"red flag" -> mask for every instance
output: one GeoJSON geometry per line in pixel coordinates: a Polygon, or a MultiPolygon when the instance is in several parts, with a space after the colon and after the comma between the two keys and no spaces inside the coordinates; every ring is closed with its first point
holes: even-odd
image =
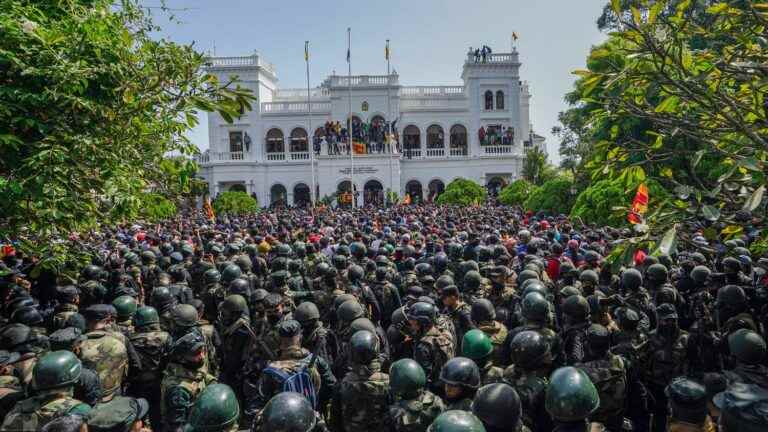
{"type": "Polygon", "coordinates": [[[633,201],[631,210],[628,216],[629,223],[636,224],[642,222],[642,215],[646,213],[648,208],[648,201],[649,197],[648,192],[646,185],[643,183],[638,186],[638,188],[635,197],[633,201]]]}
{"type": "Polygon", "coordinates": [[[206,197],[204,202],[203,207],[206,213],[207,218],[212,222],[215,220],[215,216],[214,211],[211,205],[210,197],[206,197]]]}

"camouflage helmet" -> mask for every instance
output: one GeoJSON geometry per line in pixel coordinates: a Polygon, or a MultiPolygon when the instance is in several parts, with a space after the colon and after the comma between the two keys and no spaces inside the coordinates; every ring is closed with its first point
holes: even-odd
{"type": "Polygon", "coordinates": [[[730,354],[740,362],[749,365],[756,365],[761,364],[766,354],[766,343],[762,336],[755,332],[748,329],[742,328],[734,332],[728,336],[728,345],[730,354]]]}
{"type": "Polygon", "coordinates": [[[472,304],[471,309],[471,318],[474,323],[481,323],[485,322],[494,321],[496,317],[495,310],[494,306],[489,300],[484,298],[476,299],[472,304]]]}
{"type": "Polygon", "coordinates": [[[590,313],[590,308],[589,303],[586,298],[580,295],[570,296],[564,301],[561,309],[563,314],[571,318],[578,320],[584,320],[588,318],[590,313]]]}
{"type": "Polygon", "coordinates": [[[80,377],[82,369],[82,363],[71,351],[52,351],[42,356],[35,364],[33,368],[32,388],[38,391],[53,389],[74,385],[80,377]]]}
{"type": "Polygon", "coordinates": [[[379,356],[379,340],[375,334],[366,330],[360,330],[353,334],[350,340],[350,359],[354,364],[363,365],[367,365],[379,356]]]}
{"type": "Polygon", "coordinates": [[[487,432],[482,422],[473,414],[467,411],[457,410],[449,410],[440,414],[428,427],[427,432],[487,432]]]}
{"type": "Polygon", "coordinates": [[[739,307],[744,305],[746,303],[747,299],[745,292],[740,286],[734,285],[725,285],[717,291],[717,295],[716,302],[718,307],[723,306],[739,307]]]}
{"type": "Polygon", "coordinates": [[[141,259],[143,263],[148,264],[153,263],[156,261],[156,257],[155,253],[150,250],[146,250],[142,252],[141,253],[141,259]]]}
{"type": "Polygon", "coordinates": [[[240,267],[235,264],[231,263],[222,269],[221,276],[221,282],[223,285],[227,285],[233,280],[242,277],[242,271],[240,267]]]}
{"type": "Polygon", "coordinates": [[[275,432],[310,432],[314,430],[317,422],[317,415],[311,403],[302,394],[294,392],[281,392],[274,396],[266,405],[262,413],[262,426],[264,431],[275,432]]]}
{"type": "Polygon", "coordinates": [[[600,404],[598,392],[588,376],[582,370],[572,367],[561,367],[552,373],[547,387],[545,399],[545,408],[554,420],[562,422],[573,422],[583,420],[596,411],[600,404]]]}
{"type": "Polygon", "coordinates": [[[130,296],[124,295],[116,298],[112,303],[117,313],[118,320],[125,320],[129,319],[134,316],[137,310],[137,304],[136,299],[130,296]]]}
{"type": "Polygon", "coordinates": [[[535,331],[529,330],[525,330],[515,335],[510,343],[510,356],[513,363],[525,369],[533,369],[540,366],[551,357],[551,344],[544,336],[535,331]]]}
{"type": "Polygon", "coordinates": [[[329,264],[325,262],[319,262],[315,267],[315,275],[318,277],[324,277],[326,274],[330,269],[331,268],[329,264]]]}
{"type": "Polygon", "coordinates": [[[187,328],[195,326],[198,324],[198,314],[197,310],[194,306],[187,304],[177,304],[171,311],[173,322],[176,327],[183,328],[187,328]]]}
{"type": "Polygon", "coordinates": [[[377,267],[375,271],[375,277],[377,281],[381,282],[385,281],[389,273],[389,268],[387,267],[377,267]]]}
{"type": "Polygon", "coordinates": [[[348,278],[350,282],[355,283],[363,279],[365,275],[365,271],[361,266],[357,265],[351,265],[348,270],[348,278]]]}
{"type": "Polygon", "coordinates": [[[437,278],[435,285],[436,289],[441,290],[448,286],[455,285],[455,281],[453,277],[450,275],[444,274],[437,278]]]}
{"type": "Polygon", "coordinates": [[[248,304],[244,297],[238,294],[234,294],[226,297],[219,307],[219,309],[222,315],[229,318],[234,318],[242,316],[248,316],[249,313],[248,304]]]}
{"type": "Polygon", "coordinates": [[[415,360],[409,358],[405,358],[397,361],[392,364],[389,371],[389,384],[390,392],[394,395],[401,396],[407,399],[415,397],[426,385],[426,376],[424,370],[415,360]]]}
{"type": "Polygon", "coordinates": [[[464,334],[461,345],[462,351],[462,355],[475,361],[483,359],[487,357],[493,353],[493,346],[491,340],[485,333],[478,329],[472,329],[464,334]]]}
{"type": "Polygon", "coordinates": [[[631,268],[624,271],[621,275],[621,285],[626,289],[630,291],[634,291],[641,287],[643,282],[643,278],[641,273],[637,269],[631,268]]]}
{"type": "Polygon", "coordinates": [[[656,263],[658,264],[653,264],[646,269],[646,276],[650,281],[659,284],[667,282],[668,272],[667,267],[662,264],[656,263]]]}
{"type": "Polygon", "coordinates": [[[334,267],[338,270],[346,269],[347,265],[347,258],[345,255],[339,254],[338,253],[332,256],[332,263],[334,267]]]}
{"type": "Polygon", "coordinates": [[[484,386],[479,389],[476,394],[471,405],[471,410],[483,423],[489,429],[499,431],[518,431],[522,414],[521,400],[516,390],[511,386],[505,383],[493,383],[484,386]]]}
{"type": "Polygon", "coordinates": [[[206,270],[203,276],[203,280],[205,285],[211,285],[217,283],[221,280],[221,275],[219,271],[214,268],[211,269],[207,270],[206,270]]]}
{"type": "Polygon", "coordinates": [[[134,326],[138,328],[146,326],[152,324],[159,324],[160,322],[159,315],[157,311],[154,307],[148,306],[142,306],[137,309],[133,319],[134,326]]]}
{"type": "Polygon", "coordinates": [[[579,276],[579,280],[583,283],[588,283],[594,286],[598,284],[599,280],[598,274],[594,270],[588,269],[581,272],[579,276]]]}
{"type": "Polygon", "coordinates": [[[471,359],[464,357],[455,357],[447,361],[441,369],[439,378],[443,383],[458,387],[465,387],[473,389],[479,388],[481,383],[480,372],[476,363],[471,359]]]}
{"type": "Polygon", "coordinates": [[[184,432],[212,432],[225,431],[230,429],[237,424],[240,414],[240,407],[236,395],[228,385],[215,383],[208,386],[199,394],[190,411],[186,426],[184,432]]]}
{"type": "Polygon", "coordinates": [[[532,270],[524,270],[518,274],[517,281],[518,286],[522,286],[522,285],[526,280],[531,279],[539,279],[539,277],[538,273],[532,270]]]}
{"type": "Polygon", "coordinates": [[[271,261],[269,266],[272,273],[279,271],[287,270],[288,268],[289,259],[285,257],[277,257],[271,261]]]}
{"type": "Polygon", "coordinates": [[[426,302],[416,302],[406,310],[406,315],[408,319],[417,321],[421,326],[430,327],[434,324],[437,317],[437,311],[435,306],[426,302]]]}
{"type": "Polygon", "coordinates": [[[349,323],[354,320],[361,317],[365,316],[365,312],[362,306],[358,301],[354,300],[348,300],[343,303],[337,308],[336,313],[338,320],[344,323],[349,323]]]}
{"type": "Polygon", "coordinates": [[[152,305],[157,308],[161,309],[166,306],[175,302],[175,299],[168,287],[162,286],[158,286],[153,289],[150,300],[152,305]]]}
{"type": "Polygon", "coordinates": [[[367,249],[364,243],[360,242],[353,242],[350,246],[350,252],[352,256],[359,259],[364,257],[367,253],[367,249]]]}
{"type": "Polygon", "coordinates": [[[704,284],[710,276],[711,272],[707,266],[699,265],[694,267],[691,271],[690,276],[697,284],[704,284]]]}
{"type": "Polygon", "coordinates": [[[248,273],[252,270],[252,265],[251,258],[246,255],[239,255],[235,258],[234,262],[241,270],[242,273],[248,273]]]}
{"type": "Polygon", "coordinates": [[[276,251],[277,256],[282,257],[288,257],[292,254],[292,250],[290,246],[288,244],[282,243],[277,246],[276,251]]]}
{"type": "Polygon", "coordinates": [[[285,284],[290,276],[288,272],[284,270],[280,270],[280,271],[273,272],[271,275],[272,283],[276,286],[281,286],[285,284]]]}
{"type": "Polygon", "coordinates": [[[464,275],[463,280],[463,285],[464,289],[471,292],[476,291],[479,289],[482,282],[482,277],[479,271],[471,270],[464,275]]]}

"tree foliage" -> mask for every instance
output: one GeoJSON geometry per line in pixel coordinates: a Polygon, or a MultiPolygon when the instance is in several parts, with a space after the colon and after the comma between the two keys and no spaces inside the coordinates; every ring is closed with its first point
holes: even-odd
{"type": "Polygon", "coordinates": [[[541,211],[552,214],[569,214],[575,198],[571,190],[573,184],[572,180],[559,176],[532,190],[524,204],[525,209],[537,212],[541,211]]]}
{"type": "Polygon", "coordinates": [[[528,197],[534,187],[531,183],[524,179],[520,179],[513,182],[500,191],[498,198],[499,202],[505,205],[522,205],[528,197]]]}
{"type": "MultiPolygon", "coordinates": [[[[636,180],[629,184],[618,180],[605,180],[596,181],[578,195],[571,210],[571,216],[578,217],[585,222],[592,223],[602,226],[620,226],[628,224],[627,217],[638,186],[640,182],[636,180]]],[[[649,190],[649,207],[658,208],[670,198],[669,193],[657,182],[653,180],[644,181],[649,190]]]]}
{"type": "Polygon", "coordinates": [[[0,195],[0,234],[15,237],[22,231],[38,240],[37,245],[75,230],[81,230],[103,223],[110,224],[135,215],[140,207],[144,190],[160,184],[166,164],[162,158],[171,151],[187,157],[198,150],[184,135],[197,124],[199,111],[217,111],[227,120],[250,108],[251,94],[229,82],[220,82],[213,75],[202,72],[206,58],[191,47],[152,38],[158,28],[135,0],[123,0],[115,4],[108,0],[33,2],[18,0],[0,0],[0,66],[0,195]]]}
{"type": "Polygon", "coordinates": [[[460,178],[456,178],[448,184],[444,191],[438,198],[436,203],[443,206],[444,204],[464,206],[475,205],[481,204],[487,198],[487,191],[485,188],[471,180],[460,178]]]}
{"type": "Polygon", "coordinates": [[[140,216],[152,222],[173,218],[177,212],[177,208],[175,204],[164,196],[157,193],[146,193],[141,196],[141,203],[140,216]]]}
{"type": "Polygon", "coordinates": [[[555,177],[557,172],[555,170],[548,161],[547,155],[544,151],[537,147],[533,147],[525,152],[525,158],[523,162],[522,173],[523,178],[533,184],[538,186],[555,177]]]}
{"type": "Polygon", "coordinates": [[[655,226],[665,227],[677,221],[700,219],[728,222],[739,209],[753,211],[762,205],[768,150],[768,123],[766,115],[766,95],[768,90],[765,29],[768,24],[768,4],[748,1],[717,2],[657,0],[635,2],[626,9],[623,2],[613,1],[611,13],[617,30],[606,43],[593,49],[587,62],[587,69],[578,71],[576,108],[586,113],[587,136],[595,146],[585,167],[591,171],[593,180],[618,179],[626,183],[647,177],[655,180],[678,197],[669,210],[655,214],[655,226]]]}
{"type": "Polygon", "coordinates": [[[252,197],[245,192],[239,191],[228,191],[220,194],[213,202],[213,207],[216,215],[239,215],[250,214],[258,212],[259,208],[257,200],[252,197]]]}

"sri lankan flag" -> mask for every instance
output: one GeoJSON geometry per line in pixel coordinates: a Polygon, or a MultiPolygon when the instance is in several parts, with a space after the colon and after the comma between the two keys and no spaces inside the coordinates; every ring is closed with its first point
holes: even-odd
{"type": "Polygon", "coordinates": [[[206,196],[203,206],[203,208],[206,213],[207,218],[212,222],[215,220],[215,216],[214,211],[211,204],[210,197],[206,196]]]}
{"type": "Polygon", "coordinates": [[[364,143],[359,141],[353,140],[353,149],[355,154],[365,154],[368,152],[364,143]]]}
{"type": "Polygon", "coordinates": [[[642,220],[642,215],[646,213],[648,208],[648,203],[649,197],[647,187],[643,182],[638,187],[635,197],[633,201],[631,210],[628,216],[628,221],[633,224],[639,224],[642,220]]]}

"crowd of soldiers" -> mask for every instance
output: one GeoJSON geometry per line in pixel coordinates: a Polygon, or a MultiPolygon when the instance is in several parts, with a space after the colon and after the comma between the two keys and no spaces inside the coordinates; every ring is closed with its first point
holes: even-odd
{"type": "MultiPolygon", "coordinates": [[[[767,259],[749,253],[750,236],[728,240],[708,239],[693,230],[671,255],[639,250],[623,267],[606,259],[616,245],[633,234],[629,229],[572,224],[568,217],[527,214],[511,207],[488,205],[477,207],[400,206],[387,209],[277,209],[246,217],[223,217],[213,222],[196,213],[158,225],[128,225],[73,235],[66,241],[92,252],[77,281],[34,269],[37,258],[5,246],[0,271],[1,314],[0,321],[0,431],[128,431],[401,432],[698,431],[747,432],[768,430],[768,374],[764,330],[768,314],[767,259]]],[[[744,233],[755,230],[755,220],[744,218],[744,233]]]]}

